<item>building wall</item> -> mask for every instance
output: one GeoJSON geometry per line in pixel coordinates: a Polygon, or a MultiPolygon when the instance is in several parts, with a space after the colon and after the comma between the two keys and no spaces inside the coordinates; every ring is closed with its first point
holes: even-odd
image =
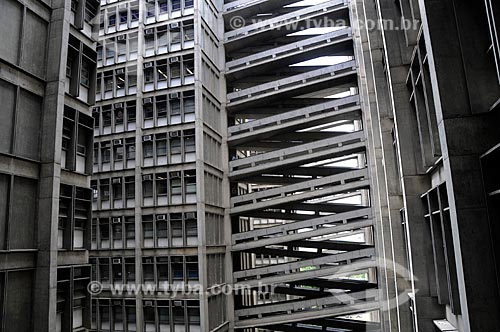
{"type": "Polygon", "coordinates": [[[94,109],[94,154],[92,244],[91,261],[94,268],[94,279],[104,284],[104,291],[94,298],[92,331],[107,331],[126,327],[130,331],[203,331],[228,329],[225,295],[211,295],[207,290],[226,284],[226,241],[224,235],[224,196],[225,166],[223,159],[224,102],[219,17],[220,3],[206,0],[141,1],[101,1],[97,81],[97,105],[94,109]],[[150,293],[112,295],[109,288],[121,285],[147,285],[155,290],[150,293]]]}
{"type": "Polygon", "coordinates": [[[85,290],[90,277],[88,254],[90,240],[90,176],[91,170],[92,122],[90,107],[92,102],[95,66],[95,42],[91,30],[92,6],[96,12],[98,4],[91,1],[73,1],[77,6],[64,1],[27,1],[7,0],[2,2],[0,13],[0,32],[3,45],[0,51],[0,94],[2,102],[0,147],[0,188],[2,201],[0,211],[0,248],[2,257],[0,267],[0,306],[1,310],[0,331],[78,331],[90,326],[90,297],[85,290]],[[70,51],[77,61],[68,66],[71,70],[66,71],[70,51]],[[70,90],[65,78],[67,71],[75,88],[70,90]],[[71,50],[72,45],[78,45],[77,49],[71,50]]]}
{"type": "Polygon", "coordinates": [[[497,37],[495,30],[499,9],[490,2],[465,3],[458,1],[400,1],[395,3],[387,1],[365,2],[359,0],[356,4],[357,19],[361,26],[369,20],[392,20],[399,29],[362,29],[364,62],[367,80],[363,98],[371,113],[372,144],[381,151],[374,161],[379,182],[378,191],[380,213],[386,213],[388,226],[381,230],[381,240],[385,244],[383,257],[406,267],[409,273],[393,274],[385,285],[386,294],[400,294],[401,303],[396,310],[386,311],[382,317],[387,331],[428,331],[435,330],[482,331],[498,329],[497,313],[499,304],[497,258],[495,218],[495,191],[498,183],[492,170],[498,163],[496,147],[499,141],[498,132],[492,125],[498,118],[497,102],[499,97],[497,37]],[[401,28],[401,18],[411,21],[412,25],[401,28]]]}

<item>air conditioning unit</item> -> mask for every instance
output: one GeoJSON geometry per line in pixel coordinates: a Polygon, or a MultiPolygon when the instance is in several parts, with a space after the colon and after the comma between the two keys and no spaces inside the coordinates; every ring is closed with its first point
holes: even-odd
{"type": "Polygon", "coordinates": [[[121,35],[117,37],[118,42],[119,41],[123,41],[126,40],[126,35],[121,35]]]}
{"type": "Polygon", "coordinates": [[[179,93],[170,93],[169,97],[171,98],[169,99],[179,99],[179,93]]]}
{"type": "Polygon", "coordinates": [[[144,68],[149,68],[153,67],[153,62],[146,62],[148,63],[144,63],[144,68]]]}
{"type": "Polygon", "coordinates": [[[183,302],[182,304],[182,301],[178,301],[177,299],[177,301],[173,301],[174,306],[178,307],[182,306],[183,302]]]}
{"type": "Polygon", "coordinates": [[[114,141],[113,139],[113,144],[116,146],[122,146],[123,144],[123,143],[122,139],[115,139],[114,141]]]}
{"type": "Polygon", "coordinates": [[[181,176],[181,172],[171,172],[170,175],[171,178],[180,178],[181,176]]]}
{"type": "Polygon", "coordinates": [[[153,263],[153,259],[150,257],[146,258],[145,258],[144,262],[147,263],[153,263]]]}
{"type": "Polygon", "coordinates": [[[112,181],[113,184],[121,184],[121,178],[113,178],[112,181]]]}
{"type": "Polygon", "coordinates": [[[142,177],[143,181],[152,181],[153,179],[152,175],[150,174],[148,175],[143,175],[142,177]]]}
{"type": "Polygon", "coordinates": [[[143,105],[152,104],[153,101],[152,98],[144,98],[143,101],[143,105]]]}
{"type": "Polygon", "coordinates": [[[122,103],[115,103],[114,106],[115,109],[122,109],[124,108],[124,104],[122,103]]]}
{"type": "Polygon", "coordinates": [[[144,304],[145,307],[153,307],[153,301],[145,301],[144,304]]]}
{"type": "Polygon", "coordinates": [[[115,72],[117,75],[121,75],[125,73],[125,72],[124,68],[120,68],[122,69],[116,69],[115,72]]]}
{"type": "Polygon", "coordinates": [[[142,137],[143,142],[148,142],[152,141],[152,136],[150,135],[146,135],[148,136],[143,136],[143,139],[142,137]]]}
{"type": "Polygon", "coordinates": [[[93,109],[93,113],[99,113],[100,109],[99,107],[94,107],[93,109]]]}
{"type": "Polygon", "coordinates": [[[112,223],[114,224],[118,224],[122,222],[122,218],[120,217],[113,217],[112,219],[112,223]]]}
{"type": "Polygon", "coordinates": [[[145,35],[150,36],[148,35],[153,35],[154,33],[154,29],[152,28],[147,29],[145,31],[145,35]]]}
{"type": "Polygon", "coordinates": [[[179,23],[177,22],[173,23],[172,23],[169,25],[170,29],[175,29],[179,28],[179,23]]]}
{"type": "Polygon", "coordinates": [[[178,57],[173,57],[169,59],[169,63],[173,64],[174,63],[178,63],[180,60],[180,58],[178,57]]]}
{"type": "Polygon", "coordinates": [[[127,7],[127,4],[121,4],[117,7],[120,9],[125,9],[126,11],[127,7]]]}
{"type": "Polygon", "coordinates": [[[181,136],[181,132],[179,131],[175,131],[170,133],[170,137],[179,137],[181,136]]]}
{"type": "Polygon", "coordinates": [[[156,220],[160,220],[162,221],[166,220],[166,215],[156,215],[156,220]]]}
{"type": "Polygon", "coordinates": [[[121,259],[119,258],[113,258],[112,261],[113,264],[121,264],[121,259]]]}
{"type": "Polygon", "coordinates": [[[188,212],[185,214],[185,218],[188,219],[196,219],[196,212],[188,212]]]}

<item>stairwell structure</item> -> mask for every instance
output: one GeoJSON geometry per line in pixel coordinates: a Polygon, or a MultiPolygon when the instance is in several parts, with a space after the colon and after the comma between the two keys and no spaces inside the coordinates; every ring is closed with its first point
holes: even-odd
{"type": "Polygon", "coordinates": [[[234,297],[234,330],[263,331],[379,331],[379,295],[374,227],[375,220],[370,202],[370,172],[367,161],[363,111],[358,94],[359,71],[355,57],[355,35],[350,25],[349,1],[337,0],[319,2],[288,0],[228,1],[223,8],[225,27],[224,43],[226,56],[225,74],[227,89],[226,109],[228,116],[229,177],[231,193],[229,213],[232,229],[231,246],[234,286],[238,291],[234,297]]]}

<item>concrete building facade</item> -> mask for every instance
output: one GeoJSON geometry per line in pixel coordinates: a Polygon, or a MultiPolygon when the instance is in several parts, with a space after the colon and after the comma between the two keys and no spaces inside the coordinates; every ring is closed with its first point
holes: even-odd
{"type": "Polygon", "coordinates": [[[137,331],[141,332],[256,331],[406,332],[413,331],[500,331],[499,235],[498,218],[500,133],[493,125],[499,121],[500,81],[499,5],[493,1],[427,0],[329,0],[325,1],[273,0],[0,0],[0,307],[0,332],[6,331],[137,331]]]}
{"type": "Polygon", "coordinates": [[[91,267],[89,263],[91,207],[90,175],[92,171],[93,122],[90,107],[94,102],[96,62],[96,32],[91,29],[99,4],[93,0],[67,1],[60,0],[27,1],[5,0],[0,2],[0,98],[1,102],[0,125],[0,331],[86,331],[90,326],[90,295],[86,289],[91,277],[91,267]]]}
{"type": "Polygon", "coordinates": [[[227,297],[214,291],[226,283],[227,259],[225,208],[224,197],[228,197],[225,175],[227,166],[224,144],[225,120],[223,105],[224,98],[223,49],[220,37],[223,31],[218,4],[207,0],[173,0],[105,1],[101,2],[99,34],[96,106],[93,111],[95,141],[92,186],[93,190],[92,249],[90,258],[94,273],[93,278],[103,285],[103,292],[93,298],[93,331],[203,331],[228,329],[227,297]],[[149,287],[150,292],[113,294],[112,287],[142,287],[149,287]]]}
{"type": "Polygon", "coordinates": [[[377,1],[353,1],[353,10],[359,27],[362,46],[359,55],[361,71],[365,73],[362,91],[365,115],[369,122],[369,150],[376,151],[370,161],[375,179],[372,189],[375,207],[381,217],[378,241],[381,249],[381,275],[385,275],[385,299],[398,298],[398,305],[384,312],[381,321],[383,331],[495,331],[499,330],[498,213],[498,147],[500,136],[494,124],[498,122],[500,90],[498,75],[498,34],[499,6],[495,1],[461,1],[455,0],[433,1],[377,1]],[[394,23],[382,29],[369,29],[369,22],[394,23]]]}

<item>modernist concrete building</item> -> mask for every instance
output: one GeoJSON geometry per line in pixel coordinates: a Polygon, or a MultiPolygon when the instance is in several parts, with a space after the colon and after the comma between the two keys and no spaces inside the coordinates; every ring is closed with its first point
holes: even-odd
{"type": "Polygon", "coordinates": [[[499,72],[499,30],[500,10],[498,1],[462,1],[458,0],[420,1],[359,0],[352,3],[358,26],[371,26],[367,22],[395,22],[395,29],[360,29],[360,41],[363,47],[358,54],[360,71],[364,73],[361,95],[369,135],[370,167],[372,174],[372,203],[377,215],[377,242],[381,261],[379,274],[385,289],[383,303],[389,298],[398,298],[398,305],[386,311],[381,320],[383,331],[498,331],[500,327],[498,202],[500,185],[498,174],[500,157],[499,104],[500,99],[499,72]],[[401,19],[408,21],[402,26],[401,19]]]}
{"type": "Polygon", "coordinates": [[[90,246],[91,200],[90,179],[92,168],[93,121],[90,107],[94,102],[96,59],[96,31],[92,31],[92,21],[97,14],[99,3],[92,0],[69,1],[57,0],[28,1],[2,0],[0,4],[0,259],[0,331],[86,331],[90,326],[90,296],[86,289],[92,275],[87,253],[90,246]]]}
{"type": "Polygon", "coordinates": [[[103,292],[93,299],[93,331],[207,331],[222,327],[227,329],[228,314],[226,295],[207,296],[208,290],[224,284],[229,273],[225,262],[228,258],[225,235],[225,201],[229,188],[225,179],[227,154],[223,145],[225,128],[223,101],[225,97],[223,69],[223,49],[220,40],[223,30],[218,7],[208,0],[195,1],[190,0],[158,1],[105,1],[101,1],[96,94],[97,104],[93,111],[95,142],[92,186],[93,190],[92,248],[90,260],[94,267],[94,278],[105,286],[103,292]],[[113,295],[110,288],[120,286],[144,285],[152,290],[148,293],[113,295]]]}
{"type": "Polygon", "coordinates": [[[364,126],[358,93],[358,73],[354,53],[349,4],[340,0],[286,7],[297,1],[238,1],[224,4],[218,0],[102,1],[98,52],[97,105],[94,109],[95,126],[91,260],[95,279],[104,285],[104,291],[93,299],[93,330],[104,331],[127,329],[131,331],[204,331],[257,328],[284,330],[292,328],[291,322],[304,321],[302,329],[338,326],[354,330],[378,330],[377,274],[373,239],[364,126]],[[328,20],[344,19],[345,24],[337,29],[293,36],[313,20],[328,25],[328,20]],[[154,289],[149,293],[113,295],[112,287],[143,284],[154,289]],[[235,295],[213,295],[225,285],[248,288],[235,295]],[[317,66],[300,65],[304,60],[328,56],[327,63],[317,66]],[[178,292],[198,285],[202,294],[178,292]],[[355,321],[345,315],[361,312],[362,321],[355,321]],[[269,28],[269,24],[283,25],[282,29],[269,28]],[[284,27],[295,20],[298,25],[284,27]],[[244,22],[235,27],[235,19],[244,22]]]}
{"type": "Polygon", "coordinates": [[[500,81],[499,6],[494,1],[416,0],[159,0],[0,0],[0,331],[137,331],[141,332],[256,331],[404,332],[417,331],[500,331],[498,219],[500,132],[494,125],[499,122],[500,81]],[[91,280],[102,286],[86,290],[91,280]]]}

